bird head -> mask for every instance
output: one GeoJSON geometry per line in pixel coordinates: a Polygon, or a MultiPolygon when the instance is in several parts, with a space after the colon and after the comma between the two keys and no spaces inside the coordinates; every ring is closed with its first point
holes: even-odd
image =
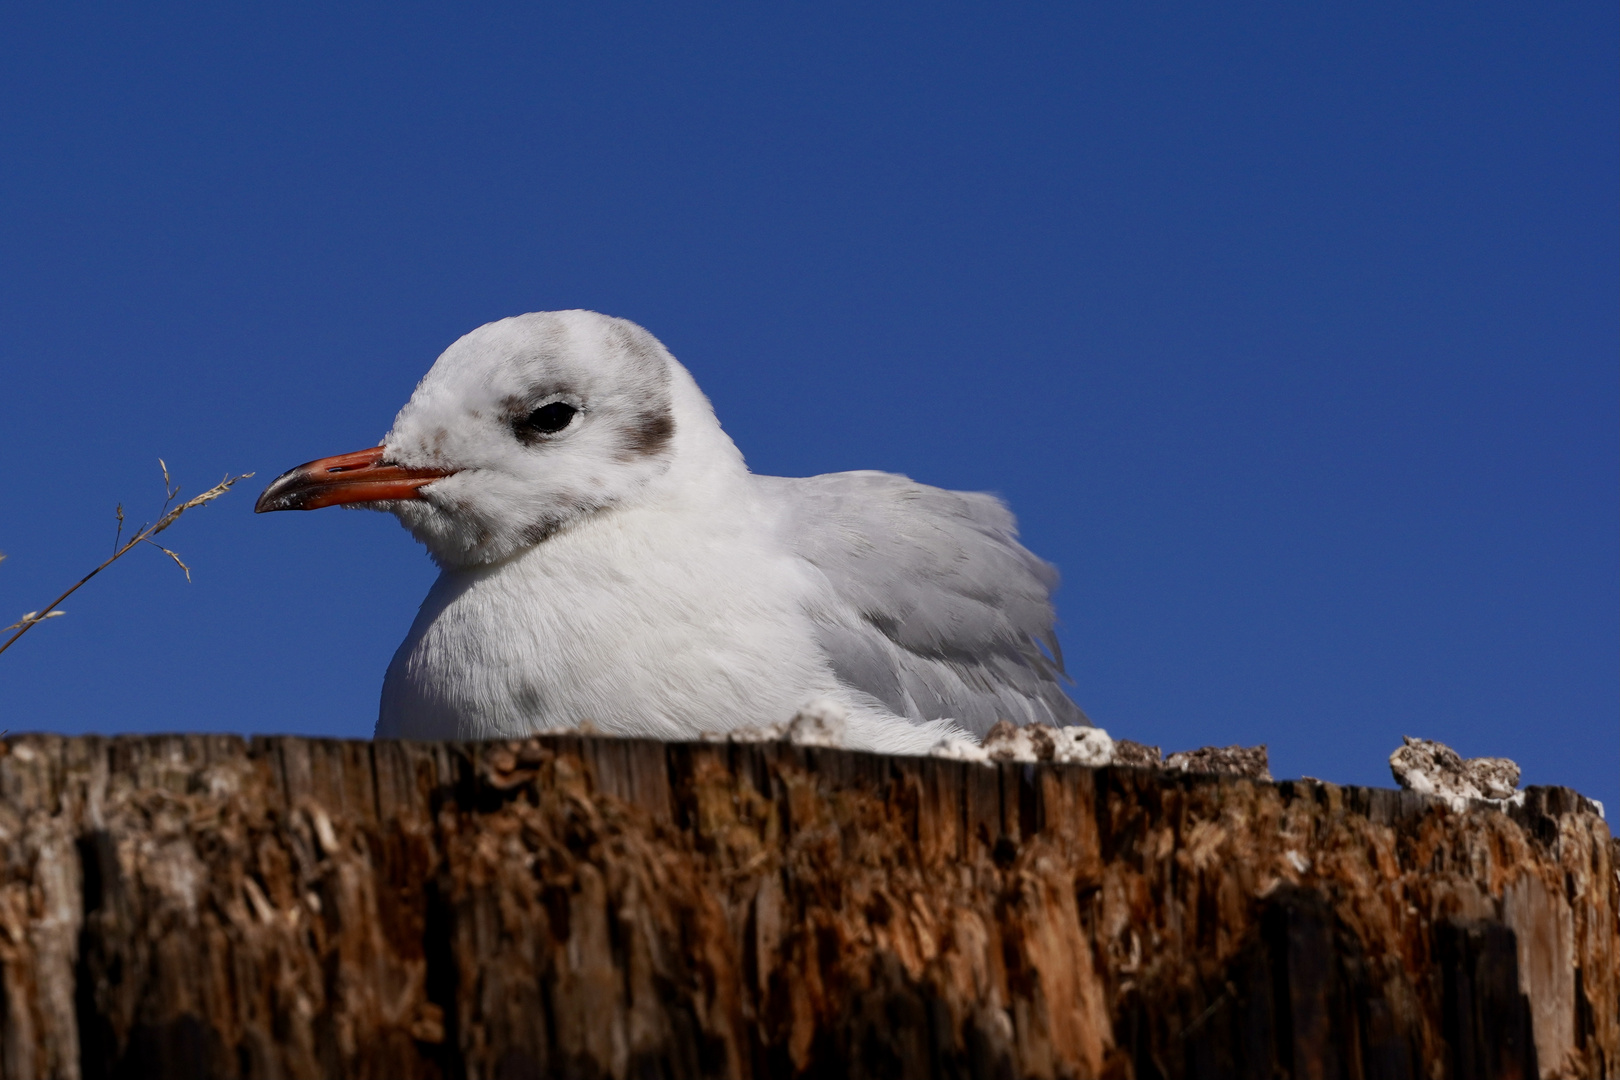
{"type": "Polygon", "coordinates": [[[465,567],[501,560],[540,543],[581,518],[637,498],[672,466],[680,412],[713,426],[712,413],[683,369],[651,334],[631,322],[586,311],[531,313],[486,324],[451,344],[423,378],[379,446],[302,465],[278,477],[258,499],[257,512],[347,504],[393,512],[442,565],[465,567]]]}

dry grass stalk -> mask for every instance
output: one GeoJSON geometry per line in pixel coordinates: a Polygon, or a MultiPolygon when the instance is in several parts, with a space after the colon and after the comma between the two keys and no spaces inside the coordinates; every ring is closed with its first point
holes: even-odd
{"type": "MultiPolygon", "coordinates": [[[[125,520],[122,504],[115,508],[117,527],[112,555],[42,609],[25,613],[19,621],[3,629],[16,631],[0,647],[1,654],[34,626],[48,619],[61,616],[60,604],[91,579],[138,545],[145,543],[157,548],[172,559],[190,582],[190,570],[177,553],[152,539],[174,524],[184,513],[221,497],[236,483],[255,474],[229,475],[213,487],[183,502],[176,502],[180,495],[180,488],[172,482],[165,462],[159,458],[165,485],[166,498],[157,520],[153,523],[145,524],[126,540],[123,536],[125,520]]],[[[5,555],[0,552],[0,561],[4,561],[5,555]]]]}

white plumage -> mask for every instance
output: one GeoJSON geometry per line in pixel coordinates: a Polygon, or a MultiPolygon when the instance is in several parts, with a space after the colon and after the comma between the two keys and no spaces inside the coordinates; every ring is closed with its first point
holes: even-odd
{"type": "Polygon", "coordinates": [[[1065,694],[1049,596],[1056,574],[1018,544],[1011,514],[992,496],[949,492],[873,471],[794,479],[753,476],[688,372],[646,330],[624,320],[575,311],[524,315],[480,327],[448,348],[417,388],[365,469],[317,461],[285,475],[261,497],[260,510],[353,502],[393,512],[443,568],[385,676],[376,735],[425,739],[511,737],[588,722],[601,732],[677,740],[785,721],[813,699],[828,699],[847,711],[846,745],[885,752],[921,753],[961,727],[981,736],[998,718],[1060,725],[1087,722],[1065,694]],[[344,485],[344,495],[313,501],[311,493],[344,485]]]}

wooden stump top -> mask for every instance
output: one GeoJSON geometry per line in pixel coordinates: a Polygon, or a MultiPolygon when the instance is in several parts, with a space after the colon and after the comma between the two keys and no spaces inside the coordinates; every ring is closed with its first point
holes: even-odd
{"type": "Polygon", "coordinates": [[[575,737],[453,744],[182,735],[120,738],[19,736],[0,743],[0,1077],[882,1077],[1600,1077],[1620,1071],[1620,883],[1615,842],[1592,804],[1564,788],[1529,788],[1518,806],[1454,808],[1407,792],[1118,768],[967,763],[768,744],[681,744],[575,737]]]}

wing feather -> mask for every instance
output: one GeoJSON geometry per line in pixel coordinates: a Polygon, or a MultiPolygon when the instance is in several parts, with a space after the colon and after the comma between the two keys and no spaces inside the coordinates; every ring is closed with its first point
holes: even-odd
{"type": "Polygon", "coordinates": [[[999,719],[1060,725],[1089,723],[1061,688],[1065,677],[1050,595],[1057,583],[1057,571],[1018,543],[1014,518],[1000,499],[988,494],[954,492],[919,484],[903,476],[877,472],[846,472],[801,479],[757,477],[787,509],[781,527],[789,546],[826,577],[830,601],[811,610],[820,642],[841,680],[917,723],[949,717],[981,736],[999,719]]]}

